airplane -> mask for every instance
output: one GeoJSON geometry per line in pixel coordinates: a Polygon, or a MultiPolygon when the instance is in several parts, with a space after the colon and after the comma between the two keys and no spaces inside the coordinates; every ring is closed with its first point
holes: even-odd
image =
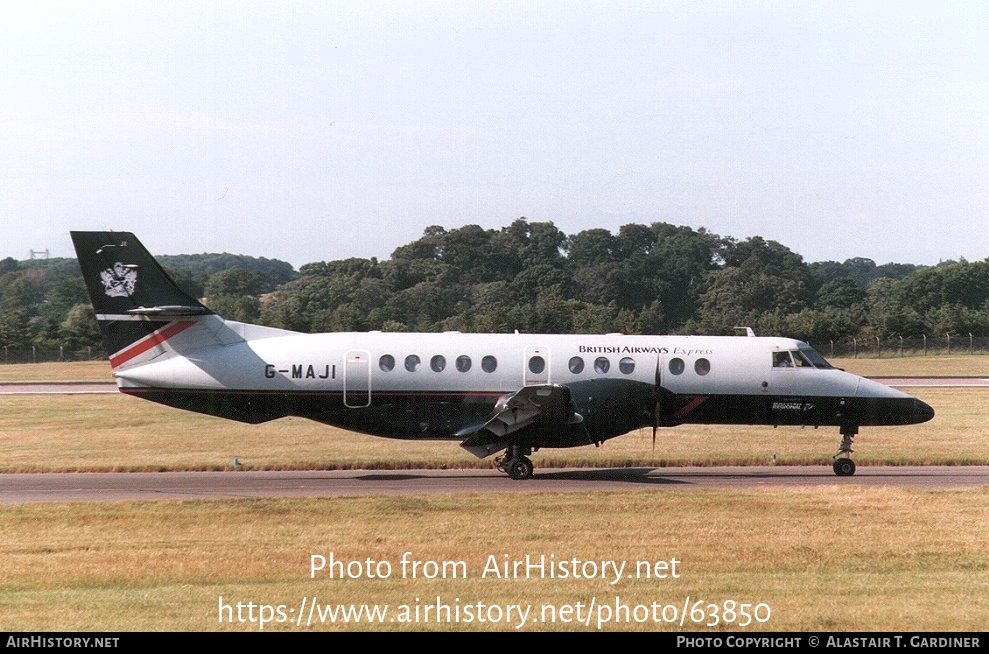
{"type": "Polygon", "coordinates": [[[496,466],[516,481],[533,477],[532,453],[542,448],[566,448],[600,443],[644,427],[657,428],[693,424],[837,427],[842,440],[832,462],[836,476],[854,475],[851,445],[861,426],[918,424],[933,419],[934,408],[910,395],[837,368],[806,342],[783,337],[731,336],[587,334],[386,333],[381,331],[310,334],[226,320],[183,291],[132,233],[76,231],[70,232],[118,388],[124,394],[183,409],[253,424],[295,415],[349,430],[392,439],[455,441],[480,459],[496,454],[496,466]]]}

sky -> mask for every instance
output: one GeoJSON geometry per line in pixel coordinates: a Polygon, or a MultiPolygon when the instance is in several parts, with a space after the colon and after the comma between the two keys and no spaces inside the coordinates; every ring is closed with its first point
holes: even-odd
{"type": "Polygon", "coordinates": [[[67,2],[0,0],[0,256],[23,260],[44,249],[53,257],[73,257],[69,230],[105,229],[134,232],[154,254],[229,252],[303,263],[357,257],[387,259],[396,247],[415,241],[428,226],[501,228],[522,216],[531,222],[550,221],[569,236],[586,229],[667,222],[744,240],[755,235],[778,241],[811,262],[854,258],[929,265],[948,260],[989,258],[989,4],[983,1],[792,1],[454,0],[67,2]]]}

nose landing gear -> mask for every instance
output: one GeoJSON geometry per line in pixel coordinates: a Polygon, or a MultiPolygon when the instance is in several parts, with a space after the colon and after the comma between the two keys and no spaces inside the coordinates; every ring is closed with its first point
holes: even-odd
{"type": "Polygon", "coordinates": [[[855,435],[858,433],[858,425],[845,425],[840,428],[840,432],[842,436],[842,441],[837,452],[834,456],[833,470],[836,476],[853,476],[857,467],[850,457],[853,451],[851,446],[855,435]]]}

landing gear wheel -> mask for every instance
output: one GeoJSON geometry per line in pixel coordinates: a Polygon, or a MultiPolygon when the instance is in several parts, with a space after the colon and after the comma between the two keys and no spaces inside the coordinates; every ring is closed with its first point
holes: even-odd
{"type": "Polygon", "coordinates": [[[509,462],[506,471],[511,478],[517,480],[524,480],[532,477],[534,470],[533,462],[524,455],[509,462]]]}
{"type": "Polygon", "coordinates": [[[528,457],[532,452],[532,448],[520,445],[512,445],[506,448],[505,455],[495,460],[498,469],[509,475],[512,479],[523,480],[531,478],[534,470],[534,466],[532,462],[528,457]]]}
{"type": "Polygon", "coordinates": [[[850,456],[853,451],[852,448],[854,437],[858,432],[858,425],[842,425],[840,431],[842,439],[838,452],[834,456],[833,470],[836,476],[850,476],[854,475],[856,467],[850,456]]]}
{"type": "Polygon", "coordinates": [[[844,458],[834,460],[833,469],[836,476],[850,476],[854,475],[856,467],[855,463],[850,459],[844,458]]]}

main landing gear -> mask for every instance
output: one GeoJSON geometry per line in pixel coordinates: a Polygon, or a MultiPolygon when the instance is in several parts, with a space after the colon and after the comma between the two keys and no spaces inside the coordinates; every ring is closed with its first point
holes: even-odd
{"type": "Polygon", "coordinates": [[[842,441],[837,452],[834,456],[833,470],[836,476],[851,476],[855,474],[856,467],[850,456],[853,451],[851,447],[854,436],[858,433],[858,427],[855,425],[846,425],[841,427],[840,432],[842,436],[842,441]]]}
{"type": "Polygon", "coordinates": [[[514,445],[507,448],[504,455],[496,460],[497,468],[509,475],[512,479],[519,480],[524,480],[532,477],[534,470],[534,466],[532,462],[528,457],[531,453],[531,448],[514,445]]]}

